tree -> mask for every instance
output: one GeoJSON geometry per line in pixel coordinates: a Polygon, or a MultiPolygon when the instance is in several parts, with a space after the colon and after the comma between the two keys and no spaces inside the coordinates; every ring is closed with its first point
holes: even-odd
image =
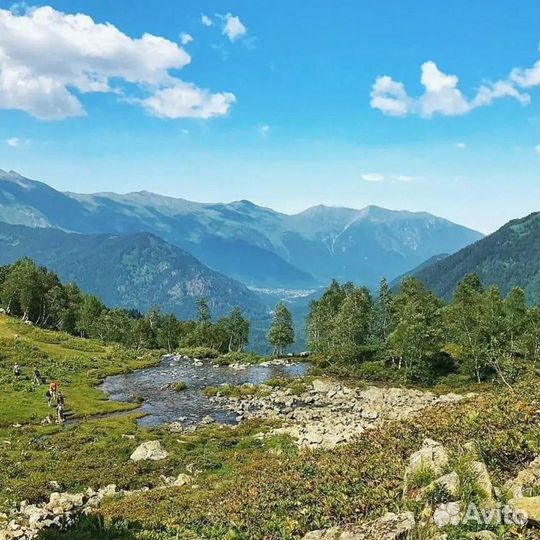
{"type": "Polygon", "coordinates": [[[343,359],[357,359],[362,348],[367,344],[370,337],[373,321],[373,303],[368,289],[364,288],[358,288],[350,291],[346,296],[342,303],[338,313],[333,320],[334,331],[335,353],[338,358],[343,359]]]}
{"type": "Polygon", "coordinates": [[[319,300],[312,301],[306,325],[309,349],[313,352],[325,354],[332,354],[335,349],[335,319],[348,293],[355,289],[351,282],[341,285],[334,279],[319,300]]]}
{"type": "Polygon", "coordinates": [[[105,307],[101,301],[95,295],[85,295],[82,301],[78,321],[77,328],[82,337],[94,337],[97,333],[99,319],[105,307]]]}
{"type": "Polygon", "coordinates": [[[462,365],[466,371],[472,371],[478,383],[484,378],[487,372],[488,364],[485,354],[485,335],[482,330],[481,321],[482,316],[484,288],[477,274],[470,274],[459,283],[454,294],[452,302],[444,311],[444,320],[448,333],[447,340],[456,344],[459,348],[459,354],[462,365]]]}
{"type": "Polygon", "coordinates": [[[200,324],[204,324],[211,323],[211,312],[207,300],[203,298],[199,298],[197,301],[197,319],[200,324]]]}
{"type": "Polygon", "coordinates": [[[393,300],[392,294],[387,280],[383,277],[380,282],[377,301],[375,305],[374,314],[374,326],[373,331],[375,343],[382,348],[386,346],[389,336],[393,328],[391,323],[393,300]]]}
{"type": "Polygon", "coordinates": [[[518,347],[520,338],[522,337],[526,329],[528,312],[525,299],[525,293],[523,289],[519,287],[513,287],[504,300],[504,316],[505,328],[508,334],[510,348],[514,353],[518,347]]]}
{"type": "Polygon", "coordinates": [[[443,344],[442,319],[441,314],[442,302],[432,293],[424,288],[421,282],[412,277],[407,277],[402,282],[399,292],[394,299],[393,314],[393,322],[395,328],[389,337],[390,354],[397,357],[399,368],[403,364],[410,369],[421,365],[426,366],[426,362],[441,350],[443,344]]]}
{"type": "Polygon", "coordinates": [[[284,349],[294,343],[294,330],[292,321],[292,317],[290,312],[283,302],[279,302],[276,307],[272,323],[268,332],[268,342],[273,347],[273,356],[282,356],[284,349]]]}
{"type": "Polygon", "coordinates": [[[221,318],[218,322],[217,326],[222,329],[227,339],[226,347],[228,352],[235,351],[242,351],[249,341],[249,336],[250,324],[248,320],[243,317],[240,308],[236,307],[231,310],[228,316],[221,318]]]}
{"type": "Polygon", "coordinates": [[[171,314],[163,316],[157,331],[157,342],[159,346],[166,349],[170,353],[179,346],[180,338],[180,332],[179,323],[175,316],[171,314]]]}

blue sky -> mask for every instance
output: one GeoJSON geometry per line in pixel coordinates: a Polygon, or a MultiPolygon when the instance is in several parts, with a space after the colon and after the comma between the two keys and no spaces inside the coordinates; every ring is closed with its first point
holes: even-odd
{"type": "Polygon", "coordinates": [[[440,2],[410,1],[222,1],[117,0],[52,1],[46,4],[16,5],[0,0],[0,105],[0,166],[49,183],[58,189],[85,192],[146,190],[199,201],[224,201],[246,199],[290,213],[317,204],[360,207],[370,204],[399,209],[425,210],[488,233],[510,219],[538,209],[539,121],[539,8],[537,0],[488,0],[440,2]],[[78,13],[90,18],[72,19],[78,13]]]}

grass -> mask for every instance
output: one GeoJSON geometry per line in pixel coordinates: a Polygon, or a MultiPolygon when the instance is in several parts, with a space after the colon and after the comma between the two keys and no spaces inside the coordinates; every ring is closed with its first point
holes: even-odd
{"type": "MultiPolygon", "coordinates": [[[[47,537],[80,540],[92,538],[168,539],[209,538],[236,540],[265,538],[269,540],[301,538],[306,531],[364,519],[402,509],[403,475],[410,455],[419,449],[426,436],[444,443],[453,459],[451,466],[459,468],[465,442],[474,441],[478,457],[486,463],[494,484],[500,486],[525,466],[539,449],[536,419],[539,390],[537,379],[517,385],[514,392],[505,389],[487,390],[472,401],[435,407],[408,421],[391,423],[381,429],[366,431],[359,441],[330,450],[300,451],[286,435],[268,435],[275,423],[254,419],[235,427],[210,425],[189,433],[169,433],[165,427],[151,429],[137,426],[138,413],[102,418],[90,418],[67,426],[41,425],[39,420],[49,412],[44,397],[45,386],[33,392],[29,381],[14,381],[10,367],[17,361],[28,375],[36,364],[47,378],[57,379],[76,418],[91,414],[125,410],[134,404],[109,403],[95,385],[107,375],[148,365],[158,360],[154,357],[29,327],[6,317],[0,317],[0,379],[5,390],[0,400],[0,511],[8,510],[13,502],[45,500],[51,490],[47,482],[58,481],[63,490],[74,492],[91,487],[95,489],[114,482],[121,490],[160,486],[160,476],[175,476],[182,472],[196,476],[190,485],[153,490],[107,501],[96,516],[80,519],[67,534],[52,533],[47,537]],[[129,455],[142,441],[159,439],[170,455],[162,461],[131,462],[129,455]]],[[[302,392],[310,381],[306,380],[275,380],[269,385],[302,392]]],[[[465,482],[461,496],[473,500],[479,493],[473,484],[465,482]]],[[[464,538],[463,531],[449,530],[449,539],[464,538]]],[[[508,530],[502,530],[499,537],[508,537],[508,530]]],[[[423,485],[429,478],[415,479],[423,485]]],[[[420,539],[423,533],[420,529],[414,534],[420,539]]],[[[526,531],[515,536],[526,538],[526,531]]]]}
{"type": "Polygon", "coordinates": [[[59,332],[51,332],[23,324],[19,321],[0,314],[0,383],[3,389],[0,395],[0,427],[4,427],[17,423],[37,423],[52,412],[47,406],[45,395],[49,381],[57,381],[60,391],[64,394],[69,412],[76,418],[92,415],[132,409],[137,404],[111,402],[106,400],[106,395],[96,387],[106,376],[124,372],[155,364],[159,361],[159,355],[155,353],[137,353],[118,346],[104,345],[94,340],[85,340],[59,332]],[[37,366],[48,384],[34,386],[31,381],[32,369],[37,366]],[[23,373],[19,379],[14,378],[11,369],[16,362],[22,367],[23,373]]]}

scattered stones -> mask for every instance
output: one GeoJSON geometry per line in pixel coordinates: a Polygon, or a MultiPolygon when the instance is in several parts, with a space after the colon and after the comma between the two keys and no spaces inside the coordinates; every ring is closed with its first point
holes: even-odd
{"type": "Polygon", "coordinates": [[[411,389],[393,388],[381,389],[373,386],[366,389],[351,388],[330,379],[315,379],[307,390],[299,395],[294,395],[290,389],[277,388],[261,385],[264,391],[253,395],[235,396],[215,396],[210,399],[235,412],[239,420],[254,418],[269,418],[283,420],[284,426],[275,430],[274,433],[286,433],[294,437],[300,447],[317,448],[317,447],[330,448],[349,442],[358,437],[367,429],[377,427],[387,421],[404,419],[418,413],[426,407],[442,403],[452,403],[461,400],[464,396],[453,394],[437,396],[431,393],[411,389]]]}
{"type": "Polygon", "coordinates": [[[353,526],[343,527],[333,527],[328,529],[312,531],[306,534],[302,540],[398,540],[407,537],[408,533],[414,528],[415,524],[414,514],[411,512],[406,512],[399,514],[388,512],[382,517],[372,521],[353,526]]]}
{"type": "Polygon", "coordinates": [[[7,523],[0,523],[0,540],[12,540],[16,539],[27,540],[32,540],[38,537],[41,530],[49,528],[64,529],[72,524],[77,514],[90,512],[101,504],[102,498],[119,493],[130,493],[128,492],[117,492],[116,486],[111,484],[101,489],[96,492],[90,488],[83,493],[68,493],[54,492],[50,494],[48,501],[40,504],[27,504],[27,500],[21,502],[18,509],[13,514],[13,518],[7,523]]]}
{"type": "Polygon", "coordinates": [[[165,459],[168,455],[167,451],[163,448],[159,440],[154,440],[145,442],[138,446],[132,454],[131,453],[130,459],[134,461],[149,460],[153,460],[155,461],[165,459]]]}

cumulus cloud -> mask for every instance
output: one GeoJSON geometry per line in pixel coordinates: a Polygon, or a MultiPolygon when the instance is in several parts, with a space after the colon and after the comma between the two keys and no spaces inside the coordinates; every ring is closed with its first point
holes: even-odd
{"type": "Polygon", "coordinates": [[[228,37],[230,41],[234,41],[240,37],[246,34],[247,30],[246,28],[240,20],[238,16],[234,16],[230,13],[228,13],[223,17],[224,23],[222,33],[228,37]]]}
{"type": "Polygon", "coordinates": [[[459,142],[455,144],[455,147],[459,149],[465,149],[467,147],[466,143],[462,142],[459,142]]]}
{"type": "Polygon", "coordinates": [[[31,8],[20,14],[0,8],[0,108],[22,110],[41,120],[57,120],[86,114],[80,99],[80,94],[102,92],[128,93],[133,90],[149,97],[136,99],[126,95],[124,101],[141,104],[152,111],[154,102],[160,102],[162,110],[176,111],[172,118],[180,117],[177,111],[183,111],[185,117],[207,118],[216,114],[226,114],[227,108],[223,105],[233,103],[229,94],[211,94],[171,75],[169,70],[182,68],[191,61],[190,55],[177,44],[164,38],[146,33],[139,38],[131,38],[109,23],[97,23],[89,16],[82,14],[69,15],[49,7],[31,8]],[[165,104],[167,97],[172,101],[165,104]]]}
{"type": "Polygon", "coordinates": [[[190,34],[183,32],[180,35],[180,40],[182,45],[186,45],[192,42],[193,41],[193,37],[190,34]]]}
{"type": "Polygon", "coordinates": [[[152,96],[138,101],[153,115],[162,118],[198,118],[207,119],[211,117],[225,115],[228,111],[230,107],[235,101],[235,96],[231,93],[217,93],[213,94],[205,90],[201,90],[193,84],[177,81],[174,86],[169,87],[157,90],[152,96]]]}
{"type": "Polygon", "coordinates": [[[373,182],[378,182],[382,181],[384,178],[383,174],[377,173],[364,173],[366,174],[362,174],[362,178],[364,181],[373,182]]]}
{"type": "Polygon", "coordinates": [[[377,77],[372,87],[370,105],[387,115],[396,116],[418,115],[422,117],[429,118],[435,115],[451,116],[462,115],[476,108],[490,105],[494,100],[509,97],[515,99],[523,105],[529,104],[530,96],[522,92],[521,88],[527,88],[540,84],[540,65],[538,61],[533,68],[524,70],[516,68],[510,74],[509,79],[492,82],[487,82],[481,85],[472,98],[467,98],[458,87],[459,80],[457,76],[443,73],[433,61],[427,61],[421,67],[421,82],[424,88],[424,93],[417,97],[410,97],[403,84],[386,75],[377,77]]]}
{"type": "Polygon", "coordinates": [[[415,180],[415,177],[413,176],[401,174],[400,175],[396,175],[394,178],[399,181],[404,182],[409,182],[415,180]]]}
{"type": "Polygon", "coordinates": [[[201,22],[203,25],[208,27],[213,26],[214,23],[213,22],[211,18],[204,14],[201,17],[201,22]]]}
{"type": "Polygon", "coordinates": [[[15,137],[11,137],[11,138],[6,139],[5,143],[9,146],[14,148],[19,146],[21,142],[19,138],[15,137]]]}
{"type": "Polygon", "coordinates": [[[263,137],[265,137],[269,134],[270,128],[270,126],[265,124],[265,125],[260,126],[258,130],[260,135],[263,137]]]}

